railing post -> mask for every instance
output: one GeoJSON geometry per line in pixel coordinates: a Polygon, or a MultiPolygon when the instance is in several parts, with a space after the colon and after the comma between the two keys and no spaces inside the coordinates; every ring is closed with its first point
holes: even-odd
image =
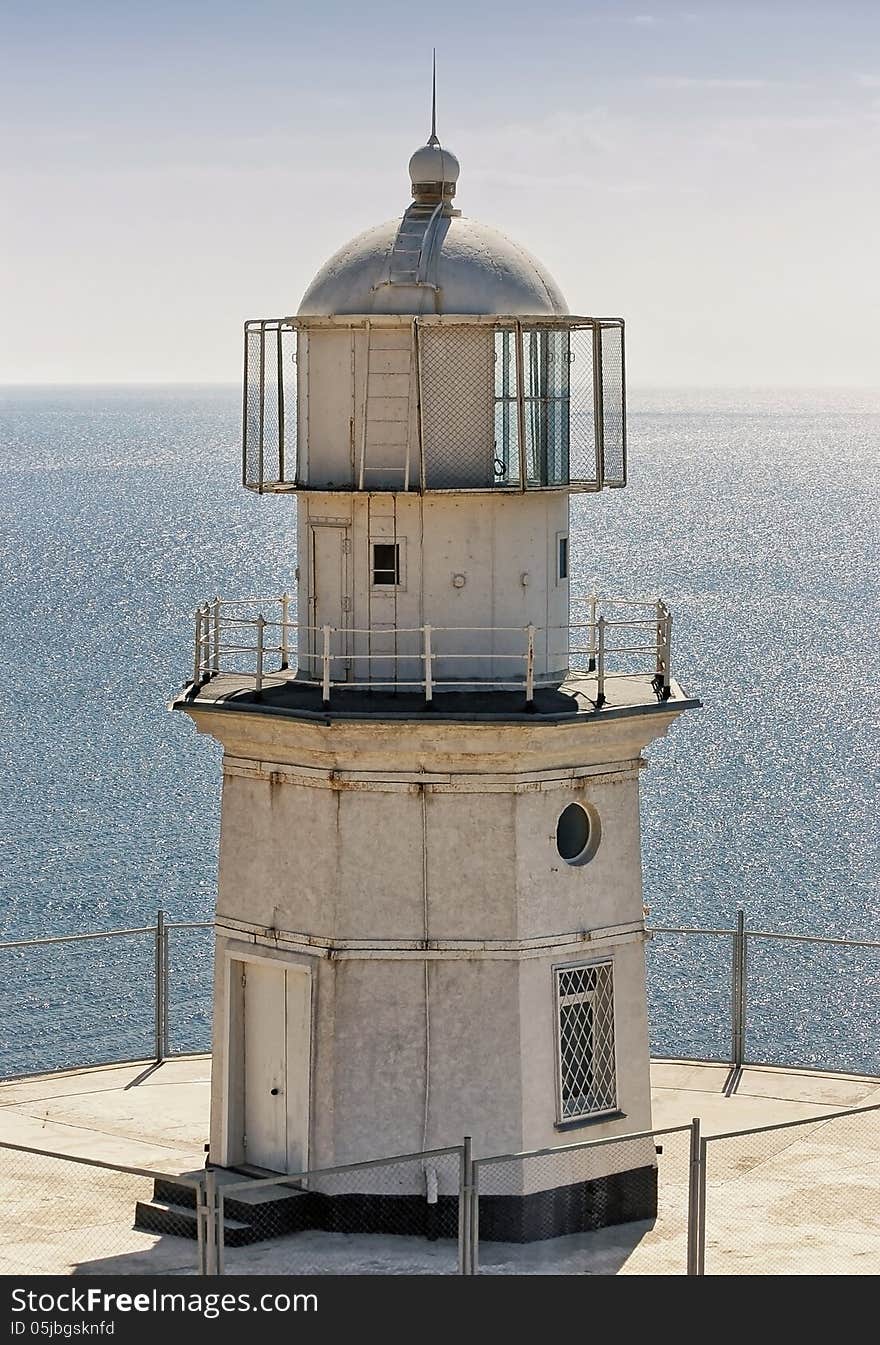
{"type": "Polygon", "coordinates": [[[426,705],[431,705],[433,700],[433,676],[432,663],[433,659],[432,646],[432,625],[424,625],[423,630],[424,645],[425,697],[426,705]]]}
{"type": "Polygon", "coordinates": [[[596,620],[598,601],[598,596],[594,591],[589,598],[589,627],[588,672],[596,671],[596,645],[597,641],[596,620]]]}
{"type": "Polygon", "coordinates": [[[213,675],[219,674],[220,657],[220,609],[221,603],[218,595],[213,602],[213,621],[212,623],[213,645],[211,665],[213,675]]]}
{"type": "Polygon", "coordinates": [[[530,712],[534,711],[534,669],[535,647],[535,625],[529,624],[527,628],[526,680],[526,709],[530,712]]]}
{"type": "Polygon", "coordinates": [[[664,628],[664,663],[661,687],[661,696],[662,700],[669,700],[671,693],[671,648],[672,614],[664,607],[665,615],[664,628]]]}
{"type": "Polygon", "coordinates": [[[329,708],[331,683],[330,670],[330,644],[331,628],[330,624],[324,624],[323,629],[322,672],[322,699],[324,708],[329,708]]]}
{"type": "Polygon", "coordinates": [[[258,698],[262,696],[262,692],[264,665],[264,630],[266,622],[261,612],[256,619],[256,661],[255,690],[258,698]]]}
{"type": "Polygon", "coordinates": [[[697,1275],[699,1255],[699,1229],[701,1154],[700,1117],[692,1118],[690,1134],[687,1241],[687,1275],[697,1275]]]}
{"type": "Polygon", "coordinates": [[[195,685],[199,685],[201,681],[202,661],[202,626],[203,612],[202,605],[196,608],[195,619],[195,640],[193,681],[195,685]]]}
{"type": "Polygon", "coordinates": [[[597,685],[596,708],[600,709],[604,704],[606,699],[605,694],[605,616],[600,616],[596,624],[597,634],[597,685]]]}
{"type": "Polygon", "coordinates": [[[288,633],[289,611],[289,595],[286,591],[281,597],[281,662],[280,667],[282,671],[289,669],[289,640],[288,633]]]}
{"type": "Polygon", "coordinates": [[[658,681],[662,679],[666,665],[665,650],[666,629],[665,624],[665,608],[662,601],[658,596],[655,606],[656,640],[656,657],[655,676],[658,681]]]}
{"type": "Polygon", "coordinates": [[[458,1234],[459,1238],[459,1275],[471,1275],[470,1243],[471,1223],[471,1207],[472,1189],[471,1185],[472,1167],[472,1138],[466,1135],[463,1140],[460,1169],[459,1210],[458,1234]]]}
{"type": "Polygon", "coordinates": [[[161,1064],[165,1058],[167,1041],[167,932],[164,913],[160,908],[157,912],[157,921],[155,931],[155,1059],[157,1064],[161,1064]]]}

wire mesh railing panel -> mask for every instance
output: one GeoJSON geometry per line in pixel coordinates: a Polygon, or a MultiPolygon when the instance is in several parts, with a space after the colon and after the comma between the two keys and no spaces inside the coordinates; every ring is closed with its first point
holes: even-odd
{"type": "Polygon", "coordinates": [[[689,1130],[655,1137],[648,1135],[493,1161],[477,1162],[479,1269],[483,1274],[555,1274],[686,1273],[689,1163],[689,1130]]]}
{"type": "Polygon", "coordinates": [[[168,941],[167,1002],[167,1048],[170,1055],[210,1052],[211,1048],[214,941],[213,925],[178,927],[171,925],[167,927],[168,941]]]}
{"type": "Polygon", "coordinates": [[[495,379],[494,398],[494,484],[501,486],[518,486],[521,480],[520,459],[520,433],[518,399],[518,381],[517,334],[514,328],[499,328],[494,331],[494,375],[495,379]]]}
{"type": "Polygon", "coordinates": [[[749,1062],[880,1075],[880,1041],[876,1027],[880,1021],[880,948],[817,942],[799,942],[748,935],[745,1057],[749,1062]]]}
{"type": "Polygon", "coordinates": [[[461,326],[443,327],[419,326],[420,391],[425,484],[427,488],[487,488],[496,483],[495,446],[495,357],[493,328],[461,326]]]}
{"type": "Polygon", "coordinates": [[[601,330],[602,374],[603,482],[606,486],[623,487],[626,483],[626,451],[623,326],[605,326],[601,330]]]}
{"type": "Polygon", "coordinates": [[[150,930],[133,934],[108,934],[80,940],[38,943],[19,947],[0,947],[0,1020],[3,1024],[3,1045],[0,1051],[0,1077],[6,1077],[151,1057],[155,1050],[155,934],[150,930]]]}
{"type": "Polygon", "coordinates": [[[575,328],[570,331],[570,391],[569,478],[572,483],[598,486],[599,480],[594,395],[593,347],[594,335],[592,328],[575,328]]]}
{"type": "Polygon", "coordinates": [[[297,446],[297,391],[296,376],[297,334],[294,328],[275,320],[247,323],[245,331],[244,404],[243,423],[243,481],[246,486],[260,491],[296,481],[297,446]]]}
{"type": "Polygon", "coordinates": [[[434,1154],[396,1159],[366,1166],[311,1173],[304,1177],[268,1184],[221,1186],[225,1271],[229,1273],[286,1274],[457,1274],[459,1269],[459,1198],[461,1179],[461,1149],[434,1154]]]}
{"type": "Polygon", "coordinates": [[[150,1225],[150,1210],[155,1215],[155,1177],[81,1163],[37,1151],[0,1147],[0,1275],[113,1275],[198,1274],[199,1253],[196,1235],[195,1187],[191,1190],[192,1208],[162,1209],[162,1229],[150,1225]]]}
{"type": "Polygon", "coordinates": [[[874,1108],[796,1125],[706,1139],[705,1273],[731,1275],[877,1275],[880,1271],[880,1110],[874,1108]]]}
{"type": "Polygon", "coordinates": [[[731,1053],[731,1019],[733,934],[687,933],[652,930],[646,949],[648,1014],[652,1055],[677,1058],[728,1061],[731,1053]]]}

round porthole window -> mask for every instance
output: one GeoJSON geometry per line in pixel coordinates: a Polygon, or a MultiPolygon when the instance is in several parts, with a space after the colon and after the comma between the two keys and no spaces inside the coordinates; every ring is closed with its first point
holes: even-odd
{"type": "Polygon", "coordinates": [[[601,835],[601,828],[598,813],[591,806],[578,803],[571,803],[560,813],[556,829],[556,844],[559,855],[568,864],[574,866],[582,865],[590,861],[597,851],[601,835]]]}

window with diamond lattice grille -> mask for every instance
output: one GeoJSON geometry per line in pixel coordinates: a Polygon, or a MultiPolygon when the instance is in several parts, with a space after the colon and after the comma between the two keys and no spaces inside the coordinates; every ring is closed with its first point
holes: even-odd
{"type": "Polygon", "coordinates": [[[566,1121],[613,1110],[617,1108],[614,1034],[613,971],[611,962],[574,967],[557,968],[555,973],[558,1015],[558,1055],[560,1120],[566,1121]]]}

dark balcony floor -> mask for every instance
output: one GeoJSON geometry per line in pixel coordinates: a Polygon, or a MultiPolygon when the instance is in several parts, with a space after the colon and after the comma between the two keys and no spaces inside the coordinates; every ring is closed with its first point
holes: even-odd
{"type": "Polygon", "coordinates": [[[264,677],[262,694],[255,693],[253,676],[220,672],[198,688],[191,685],[171,701],[171,708],[199,707],[204,709],[246,711],[326,720],[372,718],[394,720],[430,717],[455,721],[482,720],[500,721],[535,720],[563,721],[577,716],[605,718],[634,714],[676,712],[700,706],[699,700],[686,694],[673,678],[668,701],[660,699],[650,676],[608,676],[605,680],[605,704],[597,706],[598,690],[595,676],[573,677],[558,687],[536,688],[533,707],[526,707],[524,690],[481,687],[436,689],[432,703],[426,704],[423,689],[373,689],[335,684],[331,689],[329,707],[323,704],[321,685],[297,679],[293,670],[264,677]]]}

